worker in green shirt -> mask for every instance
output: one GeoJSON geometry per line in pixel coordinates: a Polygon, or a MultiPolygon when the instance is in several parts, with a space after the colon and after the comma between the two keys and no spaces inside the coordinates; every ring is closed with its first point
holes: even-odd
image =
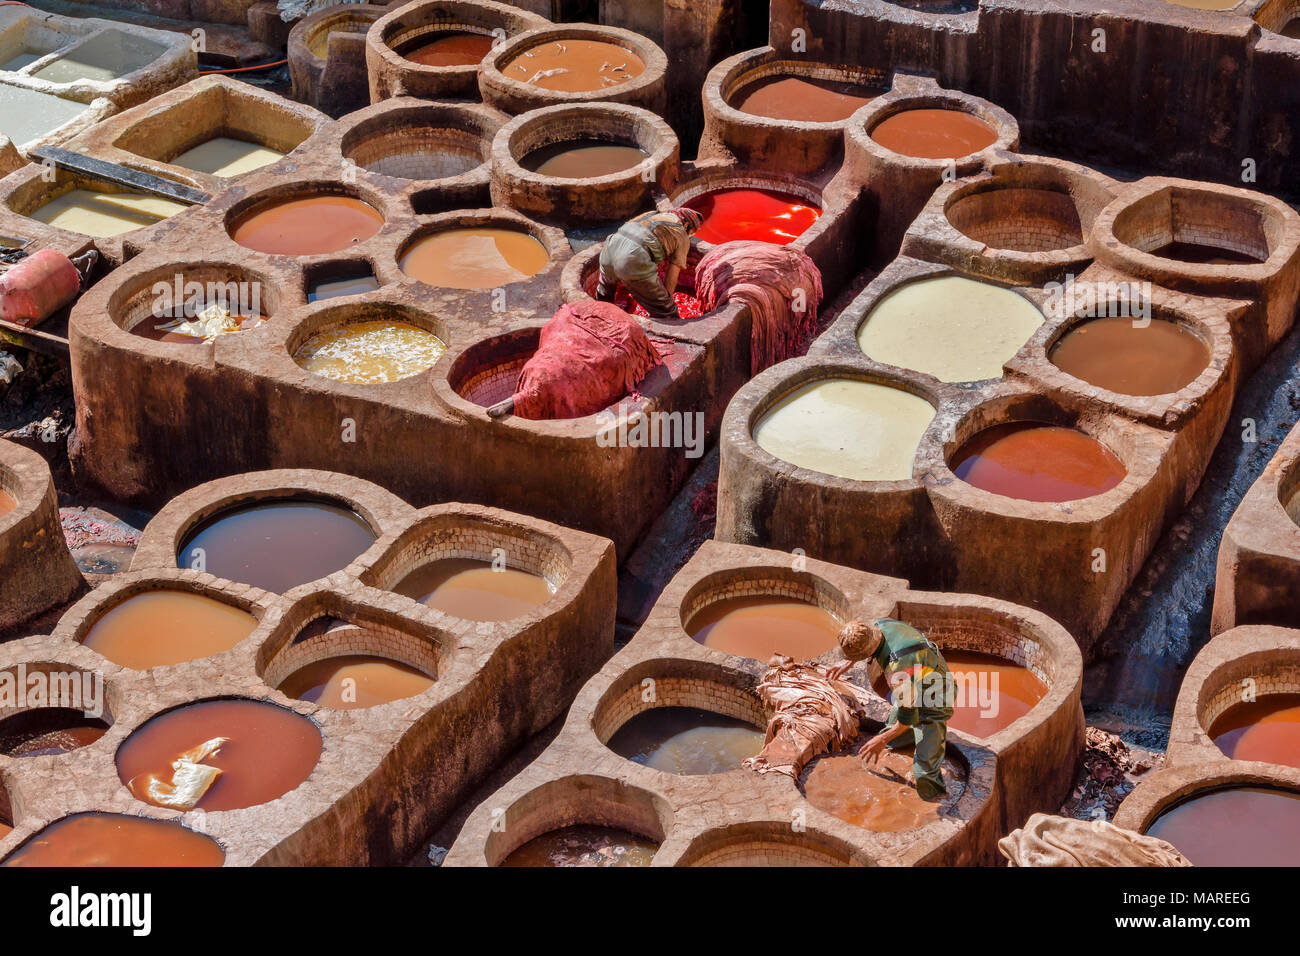
{"type": "Polygon", "coordinates": [[[828,676],[840,679],[858,660],[875,660],[890,687],[891,708],[884,729],[866,742],[858,752],[867,764],[875,763],[887,746],[892,749],[914,744],[913,770],[909,777],[922,798],[931,799],[946,791],[941,769],[946,750],[946,724],[953,714],[954,685],[945,661],[937,646],[920,631],[901,621],[884,618],[871,622],[851,621],[839,633],[840,648],[848,660],[830,669],[828,676]]]}

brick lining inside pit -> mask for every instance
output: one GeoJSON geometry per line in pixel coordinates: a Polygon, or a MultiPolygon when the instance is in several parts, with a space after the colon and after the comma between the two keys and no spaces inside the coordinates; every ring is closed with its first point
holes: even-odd
{"type": "Polygon", "coordinates": [[[1122,210],[1114,221],[1113,234],[1122,242],[1141,251],[1151,252],[1173,242],[1209,245],[1266,260],[1280,237],[1283,225],[1262,206],[1227,195],[1222,195],[1203,190],[1171,188],[1143,197],[1122,210]]]}
{"type": "Polygon", "coordinates": [[[1200,706],[1198,717],[1201,727],[1208,732],[1218,718],[1236,703],[1242,702],[1243,687],[1241,682],[1246,679],[1253,680],[1253,692],[1259,698],[1277,694],[1300,694],[1300,660],[1260,662],[1255,655],[1246,658],[1232,661],[1216,671],[1213,678],[1217,687],[1200,706]]]}
{"type": "MultiPolygon", "coordinates": [[[[82,697],[72,695],[70,674],[88,675],[94,680],[95,674],[82,668],[59,662],[24,662],[25,673],[29,680],[31,676],[38,673],[49,675],[47,689],[49,696],[38,703],[30,705],[0,706],[0,722],[22,713],[48,709],[68,709],[72,704],[82,702],[82,697]]],[[[111,727],[114,721],[113,710],[110,700],[110,685],[106,679],[101,690],[103,711],[98,717],[111,727]]],[[[19,692],[30,695],[31,688],[22,689],[18,683],[19,672],[16,666],[0,669],[0,674],[10,675],[4,680],[19,692]]],[[[77,683],[83,683],[84,678],[78,678],[77,683]]]]}
{"type": "Polygon", "coordinates": [[[1057,663],[1047,647],[1019,628],[1013,620],[983,609],[969,606],[949,607],[921,603],[901,602],[897,612],[899,618],[923,631],[942,648],[965,650],[992,655],[1025,666],[1050,688],[1055,680],[1057,663]]]}
{"type": "MultiPolygon", "coordinates": [[[[0,490],[13,498],[20,506],[23,502],[20,496],[21,488],[21,483],[17,475],[11,470],[0,464],[0,490]]],[[[0,520],[5,516],[0,515],[0,520]]]]}
{"type": "Polygon", "coordinates": [[[185,287],[192,282],[203,285],[203,305],[219,304],[233,313],[244,305],[252,306],[251,291],[257,291],[257,313],[269,318],[277,312],[281,296],[277,283],[268,281],[258,274],[219,265],[204,265],[154,271],[117,290],[110,301],[110,316],[119,327],[129,332],[142,322],[155,318],[161,322],[180,315],[189,295],[185,287]],[[175,302],[175,284],[177,275],[181,277],[182,301],[175,302]],[[170,298],[171,309],[160,308],[163,295],[170,298]],[[167,293],[156,291],[157,284],[166,284],[167,293]]]}
{"type": "Polygon", "coordinates": [[[344,140],[343,155],[358,165],[378,174],[413,180],[439,179],[464,172],[447,164],[445,171],[430,165],[430,155],[446,154],[477,166],[489,159],[490,137],[480,131],[413,122],[405,122],[374,131],[360,126],[344,140]]]}
{"type": "Polygon", "coordinates": [[[707,833],[698,838],[680,859],[678,865],[698,867],[757,866],[840,866],[853,865],[848,852],[817,841],[814,836],[807,834],[801,836],[791,835],[786,827],[774,823],[739,827],[707,833]]]}
{"type": "Polygon", "coordinates": [[[1045,252],[1072,247],[1081,243],[1083,238],[1079,215],[1072,198],[1066,193],[1037,188],[1005,187],[960,195],[949,203],[945,211],[951,224],[962,233],[993,248],[1025,252],[1045,252]]]}
{"type": "Polygon", "coordinates": [[[843,66],[795,60],[781,59],[746,68],[747,62],[741,65],[741,69],[724,80],[721,86],[723,100],[734,109],[739,109],[733,101],[736,95],[759,81],[776,77],[789,77],[851,84],[883,92],[888,86],[888,71],[876,68],[843,66]]]}
{"type": "Polygon", "coordinates": [[[495,866],[524,844],[543,834],[575,825],[596,825],[629,831],[652,841],[661,842],[671,821],[671,810],[657,798],[647,792],[604,777],[572,776],[550,782],[528,792],[512,803],[506,810],[503,830],[494,829],[483,845],[488,865],[495,866]]]}
{"type": "Polygon", "coordinates": [[[810,574],[790,570],[784,574],[772,573],[760,577],[740,569],[716,574],[696,587],[682,603],[681,620],[684,627],[705,607],[726,599],[756,596],[793,599],[813,604],[826,611],[839,621],[844,622],[848,615],[847,600],[829,583],[810,574]]]}
{"type": "Polygon", "coordinates": [[[430,641],[393,626],[375,622],[355,623],[345,620],[322,633],[303,640],[301,634],[317,622],[327,622],[331,616],[326,612],[304,623],[297,636],[274,653],[261,675],[269,686],[278,687],[284,679],[303,667],[325,659],[349,656],[375,656],[408,665],[435,679],[438,674],[439,648],[430,641]]]}
{"type": "Polygon", "coordinates": [[[327,45],[329,33],[350,33],[364,35],[384,11],[374,10],[364,13],[344,9],[331,16],[323,18],[306,31],[303,40],[309,51],[321,59],[326,59],[327,48],[317,53],[315,49],[322,41],[327,45]]]}
{"type": "MultiPolygon", "coordinates": [[[[593,716],[593,724],[597,738],[604,744],[631,718],[647,710],[664,707],[684,707],[695,708],[743,720],[758,728],[766,727],[767,715],[760,700],[750,691],[720,678],[723,672],[715,668],[699,669],[697,673],[662,674],[653,669],[641,668],[624,675],[599,703],[593,716]],[[648,679],[653,681],[653,700],[644,700],[647,689],[642,682],[648,679]],[[716,673],[719,677],[707,677],[707,673],[716,673]]],[[[681,662],[665,662],[665,668],[682,670],[689,666],[681,662]]]]}
{"type": "Polygon", "coordinates": [[[433,523],[420,525],[412,540],[364,577],[378,588],[391,589],[412,572],[433,562],[449,559],[472,559],[492,562],[494,549],[504,549],[507,566],[542,576],[555,591],[564,584],[571,570],[571,557],[558,542],[506,526],[469,522],[454,517],[435,519],[433,523]]]}

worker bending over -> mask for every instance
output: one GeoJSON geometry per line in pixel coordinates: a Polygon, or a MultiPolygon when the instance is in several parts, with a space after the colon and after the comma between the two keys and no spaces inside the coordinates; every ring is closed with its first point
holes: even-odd
{"type": "Polygon", "coordinates": [[[871,622],[851,621],[839,633],[840,648],[849,660],[830,669],[828,676],[840,679],[858,660],[871,659],[879,665],[890,688],[891,708],[884,729],[866,742],[858,752],[867,764],[875,763],[888,745],[893,750],[914,743],[913,771],[908,776],[922,798],[931,799],[947,791],[941,770],[946,750],[946,723],[952,717],[955,688],[944,659],[937,646],[922,633],[904,622],[886,618],[871,622]]]}
{"type": "Polygon", "coordinates": [[[613,302],[617,285],[621,282],[630,294],[655,319],[681,318],[674,297],[680,272],[686,266],[690,247],[690,238],[703,224],[701,213],[686,207],[680,207],[666,212],[655,211],[643,214],[626,223],[605,242],[599,261],[599,278],[596,299],[613,302]],[[667,261],[668,267],[662,281],[659,274],[660,264],[667,261]]]}

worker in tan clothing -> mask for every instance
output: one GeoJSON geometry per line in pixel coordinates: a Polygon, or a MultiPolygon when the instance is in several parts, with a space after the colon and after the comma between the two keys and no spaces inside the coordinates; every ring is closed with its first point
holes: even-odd
{"type": "Polygon", "coordinates": [[[685,206],[665,212],[655,211],[643,214],[626,223],[606,241],[600,257],[596,299],[612,303],[619,282],[654,319],[681,318],[673,296],[682,269],[687,265],[691,236],[702,226],[703,218],[699,212],[685,206]],[[659,270],[664,261],[669,264],[661,281],[659,270]]]}

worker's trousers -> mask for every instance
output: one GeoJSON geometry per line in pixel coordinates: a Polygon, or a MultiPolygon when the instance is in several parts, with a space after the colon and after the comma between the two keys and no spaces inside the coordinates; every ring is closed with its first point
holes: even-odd
{"type": "Polygon", "coordinates": [[[900,748],[914,743],[913,774],[918,794],[924,799],[931,799],[946,791],[946,786],[942,777],[941,768],[946,752],[946,722],[924,722],[911,728],[911,736],[904,734],[889,743],[890,748],[900,748]]]}
{"type": "Polygon", "coordinates": [[[597,300],[609,302],[614,300],[617,285],[620,281],[634,299],[643,306],[653,318],[677,318],[679,314],[674,300],[659,277],[659,268],[643,245],[616,232],[605,243],[599,260],[599,278],[596,296],[597,300]]]}

